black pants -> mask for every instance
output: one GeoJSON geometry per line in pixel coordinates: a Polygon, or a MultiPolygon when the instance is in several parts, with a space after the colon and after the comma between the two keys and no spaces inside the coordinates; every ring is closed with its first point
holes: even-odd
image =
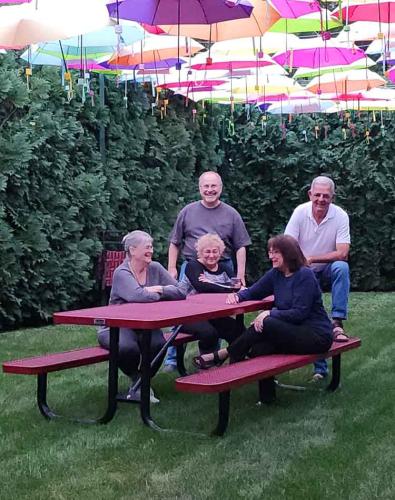
{"type": "MultiPolygon", "coordinates": [[[[269,316],[263,321],[263,332],[257,332],[253,326],[250,327],[228,347],[228,352],[232,362],[243,360],[246,356],[253,357],[272,354],[317,354],[326,352],[332,344],[332,340],[330,335],[319,334],[309,327],[302,325],[295,325],[269,316]]],[[[265,391],[274,393],[274,379],[272,378],[265,383],[265,391]]]]}
{"type": "Polygon", "coordinates": [[[192,334],[199,340],[199,350],[201,354],[211,353],[217,349],[218,341],[220,339],[225,339],[230,344],[238,337],[240,336],[244,329],[242,322],[240,322],[230,317],[226,317],[205,321],[197,322],[190,324],[183,325],[180,330],[185,333],[192,334]]]}
{"type": "MultiPolygon", "coordinates": [[[[118,360],[120,369],[129,377],[135,377],[139,370],[141,356],[140,337],[134,330],[127,328],[120,328],[119,341],[119,356],[118,360]]],[[[152,331],[150,351],[151,353],[151,361],[158,353],[163,346],[165,342],[162,331],[158,329],[152,331]]],[[[104,328],[99,334],[98,337],[99,344],[104,348],[109,349],[110,343],[110,333],[108,328],[104,328]]],[[[151,371],[151,378],[155,375],[161,364],[166,353],[165,351],[161,360],[158,360],[155,369],[151,371]]]]}

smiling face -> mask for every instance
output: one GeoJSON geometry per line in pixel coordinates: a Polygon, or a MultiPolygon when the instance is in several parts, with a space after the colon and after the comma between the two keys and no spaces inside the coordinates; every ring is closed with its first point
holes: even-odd
{"type": "Polygon", "coordinates": [[[129,250],[132,261],[141,265],[142,264],[146,266],[152,261],[153,250],[153,246],[152,241],[148,240],[134,247],[130,247],[129,250]]]}
{"type": "Polygon", "coordinates": [[[221,256],[221,251],[219,247],[215,245],[208,245],[201,249],[199,255],[199,259],[203,265],[209,269],[216,269],[221,256]]]}
{"type": "Polygon", "coordinates": [[[325,217],[329,209],[329,207],[333,199],[333,194],[331,186],[328,184],[320,184],[316,183],[309,192],[309,198],[312,203],[312,209],[313,215],[316,220],[322,221],[325,217]]]}
{"type": "Polygon", "coordinates": [[[199,189],[203,205],[208,208],[213,208],[219,205],[220,202],[219,199],[222,192],[222,183],[221,179],[219,175],[213,172],[209,172],[201,176],[199,180],[199,189]]]}
{"type": "Polygon", "coordinates": [[[270,248],[268,251],[268,256],[272,263],[272,267],[277,269],[285,274],[288,270],[286,265],[285,265],[283,256],[280,251],[276,249],[270,248]]]}

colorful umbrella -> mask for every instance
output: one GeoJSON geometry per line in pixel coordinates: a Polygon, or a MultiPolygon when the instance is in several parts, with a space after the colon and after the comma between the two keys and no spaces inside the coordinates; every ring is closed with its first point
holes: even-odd
{"type": "Polygon", "coordinates": [[[298,79],[309,79],[319,75],[323,75],[327,73],[340,72],[348,71],[352,69],[364,69],[373,66],[377,63],[372,59],[366,57],[356,61],[346,66],[337,66],[314,69],[302,67],[299,67],[293,75],[293,78],[298,79]]]}
{"type": "Polygon", "coordinates": [[[226,53],[222,55],[218,55],[215,53],[211,53],[211,57],[208,61],[208,53],[207,52],[196,55],[191,62],[191,69],[202,71],[221,70],[226,70],[231,72],[234,70],[249,68],[258,68],[273,65],[276,63],[267,55],[262,53],[263,58],[257,58],[256,56],[244,57],[245,58],[233,56],[231,52],[226,53]]]}
{"type": "Polygon", "coordinates": [[[110,20],[105,5],[98,4],[96,0],[66,0],[40,0],[37,4],[33,3],[7,7],[1,7],[0,26],[0,47],[7,48],[22,48],[29,44],[61,39],[102,28],[109,24],[110,20]]]}
{"type": "Polygon", "coordinates": [[[158,62],[162,60],[171,58],[187,57],[196,53],[204,48],[201,44],[193,40],[187,40],[183,38],[179,41],[177,37],[163,36],[158,35],[147,38],[143,41],[135,43],[120,50],[119,54],[114,54],[108,61],[109,65],[122,66],[130,66],[148,63],[149,62],[158,62]]]}
{"type": "Polygon", "coordinates": [[[272,54],[282,50],[303,48],[303,40],[292,34],[267,32],[261,37],[254,37],[228,40],[214,43],[210,50],[212,54],[223,54],[232,53],[235,57],[240,56],[255,56],[260,52],[267,54],[272,54]]]}
{"type": "Polygon", "coordinates": [[[342,23],[328,12],[324,10],[320,13],[314,13],[295,19],[291,19],[281,18],[270,28],[269,32],[295,33],[316,32],[325,31],[341,27],[342,23]]]}
{"type": "Polygon", "coordinates": [[[268,109],[268,113],[273,114],[294,114],[315,113],[319,113],[326,112],[335,105],[330,101],[322,101],[316,98],[314,99],[300,100],[295,100],[288,102],[272,104],[268,109]]]}
{"type": "Polygon", "coordinates": [[[358,48],[346,48],[340,45],[336,45],[330,40],[324,42],[320,36],[309,40],[310,47],[306,48],[284,51],[273,56],[273,60],[282,66],[297,67],[320,68],[331,66],[344,66],[366,57],[363,50],[358,48]]]}
{"type": "Polygon", "coordinates": [[[356,91],[367,90],[375,87],[384,86],[386,83],[382,77],[376,73],[369,70],[350,70],[352,71],[329,74],[314,78],[305,88],[315,93],[331,93],[342,94],[356,91]]]}
{"type": "Polygon", "coordinates": [[[378,34],[380,33],[388,38],[395,37],[395,23],[390,24],[374,22],[369,22],[359,21],[347,26],[347,30],[342,30],[336,38],[337,42],[342,42],[374,40],[378,38],[378,34]]]}
{"type": "Polygon", "coordinates": [[[372,41],[365,51],[366,54],[370,55],[379,54],[383,52],[384,50],[387,51],[391,49],[395,49],[395,38],[389,38],[389,39],[385,37],[384,39],[376,39],[372,41]]]}
{"type": "Polygon", "coordinates": [[[186,25],[164,25],[160,27],[167,33],[174,35],[178,34],[178,30],[181,35],[214,42],[231,39],[258,36],[262,36],[281,17],[278,13],[269,3],[264,0],[249,0],[254,7],[251,16],[245,19],[239,19],[236,21],[227,21],[205,25],[200,24],[186,25]]]}
{"type": "Polygon", "coordinates": [[[270,0],[272,4],[279,13],[282,18],[298,18],[302,16],[310,14],[314,12],[321,12],[321,8],[317,0],[270,0]]]}
{"type": "Polygon", "coordinates": [[[392,68],[388,70],[386,74],[387,78],[392,82],[395,83],[395,68],[392,68]]]}
{"type": "Polygon", "coordinates": [[[230,20],[250,17],[253,7],[247,0],[231,1],[215,0],[125,0],[117,6],[117,2],[109,5],[108,8],[111,16],[123,19],[132,20],[154,26],[165,24],[210,24],[230,20]]]}
{"type": "Polygon", "coordinates": [[[340,9],[336,9],[332,14],[336,17],[341,18],[349,22],[364,21],[369,21],[390,23],[395,21],[395,3],[392,1],[368,0],[361,0],[353,1],[348,0],[348,4],[340,9]]]}

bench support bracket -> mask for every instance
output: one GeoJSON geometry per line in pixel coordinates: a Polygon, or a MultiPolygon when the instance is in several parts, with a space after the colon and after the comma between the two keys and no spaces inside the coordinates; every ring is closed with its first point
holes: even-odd
{"type": "Polygon", "coordinates": [[[224,392],[220,392],[218,401],[219,405],[218,412],[218,422],[216,427],[212,434],[218,436],[222,436],[225,432],[227,428],[229,419],[230,397],[230,391],[226,391],[224,392]]]}
{"type": "Polygon", "coordinates": [[[341,368],[341,356],[342,355],[338,354],[332,357],[332,377],[331,381],[327,387],[327,390],[332,392],[336,390],[339,386],[340,382],[341,368]]]}

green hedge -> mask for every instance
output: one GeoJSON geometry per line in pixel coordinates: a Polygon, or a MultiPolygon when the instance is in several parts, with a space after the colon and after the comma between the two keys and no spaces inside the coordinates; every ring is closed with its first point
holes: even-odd
{"type": "Polygon", "coordinates": [[[106,106],[99,105],[97,78],[92,79],[92,87],[96,95],[94,107],[90,100],[83,104],[79,96],[68,102],[57,71],[53,69],[34,69],[29,91],[12,55],[0,56],[0,329],[21,324],[31,324],[50,318],[52,311],[96,303],[97,299],[95,264],[102,249],[103,231],[125,232],[135,228],[145,229],[154,235],[156,255],[165,265],[168,233],[179,209],[197,196],[197,176],[206,169],[218,169],[225,181],[224,198],[241,211],[253,239],[248,265],[250,279],[254,279],[268,266],[265,249],[268,236],[282,231],[294,207],[305,199],[308,185],[314,175],[324,172],[331,174],[338,185],[338,201],[351,215],[353,245],[351,257],[353,286],[361,290],[394,288],[394,166],[393,159],[394,126],[388,118],[386,136],[376,135],[379,127],[373,125],[371,145],[364,143],[362,122],[360,137],[343,141],[339,117],[329,118],[331,127],[328,139],[315,140],[312,132],[315,122],[313,118],[301,117],[292,122],[284,142],[278,118],[269,118],[265,135],[258,113],[248,118],[244,112],[236,116],[235,136],[228,135],[229,110],[217,107],[199,111],[197,119],[193,120],[191,108],[180,99],[171,99],[167,117],[163,119],[151,107],[152,98],[144,88],[129,83],[127,108],[121,91],[113,80],[106,79],[106,106]],[[105,126],[106,162],[102,161],[99,149],[100,126],[105,126]],[[303,141],[302,129],[308,130],[308,142],[303,141]]]}

